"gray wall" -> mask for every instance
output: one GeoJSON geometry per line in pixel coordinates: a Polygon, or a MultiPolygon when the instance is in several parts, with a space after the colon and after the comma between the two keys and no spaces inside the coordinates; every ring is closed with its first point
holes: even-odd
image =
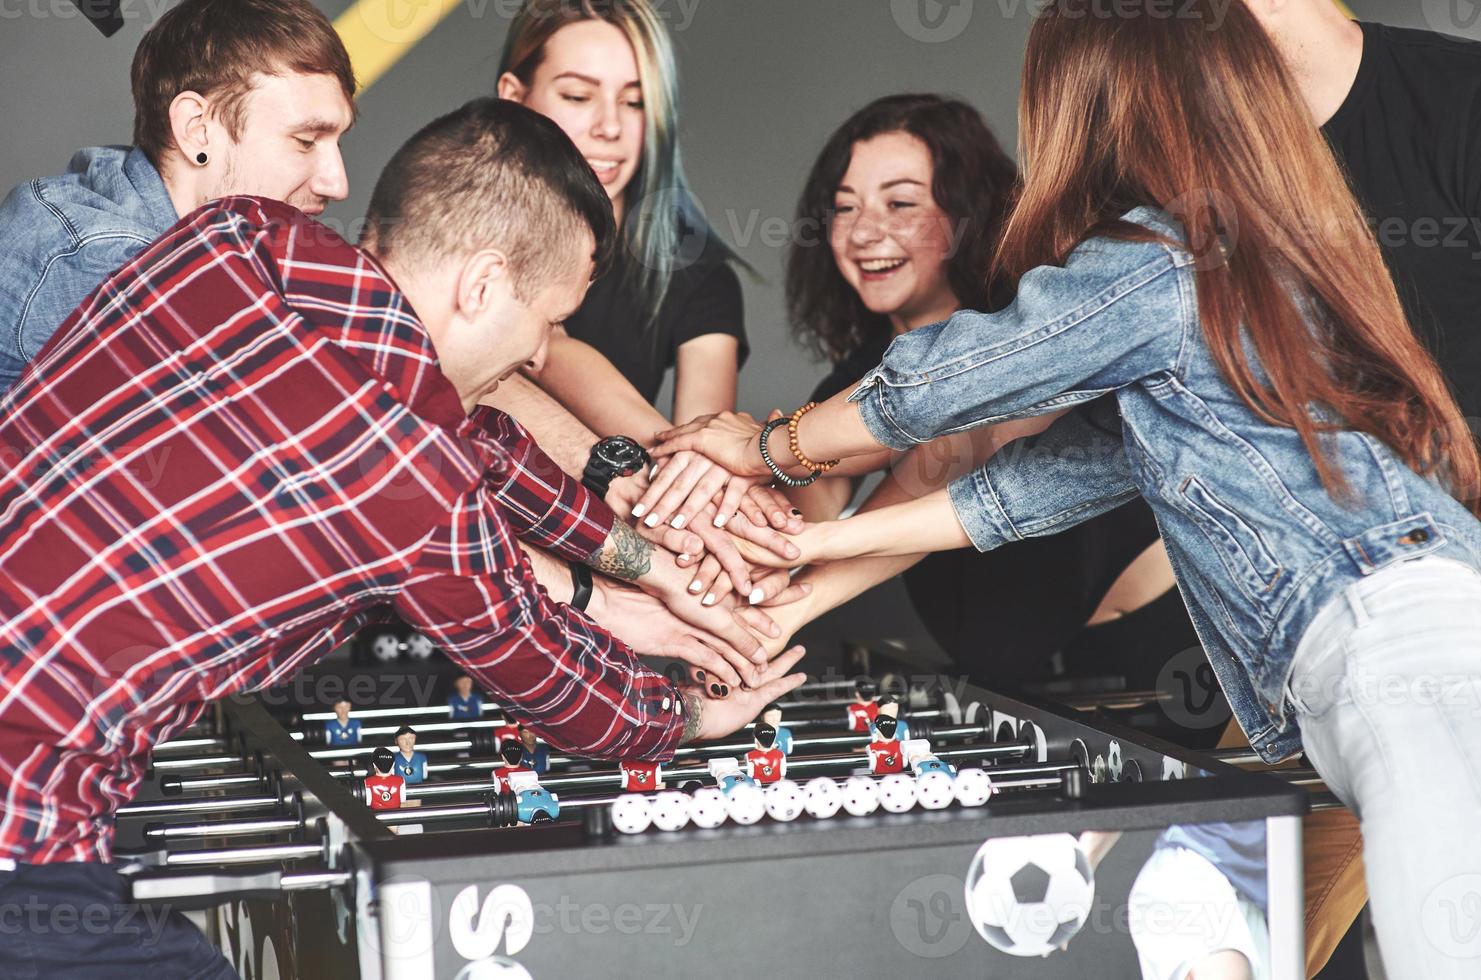
{"type": "MultiPolygon", "coordinates": [[[[792,407],[822,372],[789,339],[780,289],[793,207],[807,169],[829,130],[853,110],[879,95],[909,90],[935,90],[959,95],[979,106],[1007,146],[1013,145],[1017,76],[1033,0],[654,0],[678,40],[684,81],[682,140],[694,186],[712,222],[760,274],[744,288],[754,354],[742,378],[741,405],[753,411],[792,407]]],[[[101,142],[127,142],[132,128],[127,70],[134,45],[172,0],[123,0],[127,26],[112,39],[104,39],[63,0],[0,0],[0,115],[7,138],[0,147],[0,186],[61,169],[74,147],[101,142]]],[[[464,0],[461,6],[364,95],[360,123],[344,141],[352,195],[328,216],[349,226],[361,213],[379,169],[398,144],[432,115],[491,89],[498,55],[516,0],[464,0]]],[[[1352,0],[1359,16],[1481,37],[1481,5],[1472,0],[1352,0]]],[[[330,17],[347,7],[347,0],[319,0],[330,17]]]]}

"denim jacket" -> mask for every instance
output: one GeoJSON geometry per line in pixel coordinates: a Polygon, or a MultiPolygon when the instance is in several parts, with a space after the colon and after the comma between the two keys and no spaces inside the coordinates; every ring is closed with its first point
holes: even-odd
{"type": "MultiPolygon", "coordinates": [[[[995,314],[961,311],[947,321],[901,335],[851,395],[868,429],[882,444],[898,449],[978,426],[1074,408],[1038,437],[1011,446],[948,488],[954,511],[979,551],[1065,529],[1142,494],[1154,512],[1197,632],[1239,722],[1261,756],[1271,763],[1300,751],[1300,733],[1284,696],[1295,650],[1313,616],[1348,585],[1393,563],[1428,555],[1446,556],[1481,570],[1481,524],[1440,485],[1413,472],[1378,439],[1346,431],[1331,439],[1350,487],[1347,498],[1327,493],[1297,432],[1261,421],[1224,380],[1201,333],[1192,254],[1157,242],[1129,242],[1101,237],[1080,244],[1062,267],[1039,267],[1022,276],[1015,304],[995,314]]],[[[1160,211],[1139,207],[1126,218],[1182,242],[1182,232],[1160,211]]]]}
{"type": "Polygon", "coordinates": [[[162,178],[142,151],[125,147],[89,147],[75,152],[65,174],[31,180],[14,188],[0,205],[0,288],[0,396],[9,389],[57,328],[108,275],[133,257],[178,220],[162,178]]]}

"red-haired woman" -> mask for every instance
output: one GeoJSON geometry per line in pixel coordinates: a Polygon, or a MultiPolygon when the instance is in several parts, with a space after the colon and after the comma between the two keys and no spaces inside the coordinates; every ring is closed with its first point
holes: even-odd
{"type": "Polygon", "coordinates": [[[737,415],[676,429],[659,453],[696,448],[734,470],[805,480],[828,464],[988,424],[1071,409],[1023,451],[1000,454],[941,493],[807,531],[798,537],[806,561],[1000,544],[1055,532],[1140,494],[1151,505],[1204,648],[1253,747],[1270,762],[1304,751],[1330,786],[1361,818],[1375,927],[1390,974],[1430,978],[1474,976],[1476,941],[1450,929],[1469,876],[1481,875],[1481,769],[1481,526],[1473,511],[1481,470],[1474,441],[1440,371],[1411,330],[1374,238],[1271,41],[1243,4],[1189,0],[1173,12],[1156,0],[1054,0],[1032,27],[1019,106],[1024,189],[1002,234],[1001,271],[1018,281],[1016,301],[998,313],[964,312],[896,339],[880,364],[849,392],[766,430],[737,415]]]}

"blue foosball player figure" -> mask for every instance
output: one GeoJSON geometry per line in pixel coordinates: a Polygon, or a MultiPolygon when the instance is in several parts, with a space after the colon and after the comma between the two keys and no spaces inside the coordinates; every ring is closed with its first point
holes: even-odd
{"type": "Polygon", "coordinates": [[[782,716],[782,709],[780,705],[774,702],[764,708],[760,719],[765,723],[772,726],[776,731],[775,745],[784,755],[791,756],[793,747],[793,735],[791,729],[781,724],[782,716]]]}
{"type": "Polygon", "coordinates": [[[506,780],[509,787],[516,795],[518,820],[522,825],[556,820],[560,812],[558,796],[538,784],[538,776],[532,772],[513,772],[506,780]]]}
{"type": "Polygon", "coordinates": [[[729,794],[736,786],[744,784],[754,786],[755,782],[742,772],[739,762],[733,757],[724,757],[710,760],[708,764],[708,771],[722,792],[729,794]]]}
{"type": "Polygon", "coordinates": [[[396,774],[401,776],[408,784],[417,784],[425,781],[427,773],[427,759],[425,754],[415,750],[417,736],[414,730],[404,724],[396,733],[395,740],[398,750],[394,759],[394,767],[396,774]]]}
{"type": "Polygon", "coordinates": [[[914,739],[902,742],[903,754],[911,771],[918,778],[932,772],[941,772],[953,779],[958,775],[956,769],[933,754],[929,742],[925,739],[914,739]]]}
{"type": "Polygon", "coordinates": [[[333,708],[336,717],[325,723],[326,741],[329,746],[336,747],[354,746],[361,744],[361,722],[350,717],[352,706],[350,700],[341,698],[335,702],[333,708]]]}
{"type": "Polygon", "coordinates": [[[473,680],[468,674],[463,674],[454,681],[455,694],[448,696],[449,715],[452,720],[471,720],[480,718],[482,714],[482,696],[473,690],[473,680]]]}

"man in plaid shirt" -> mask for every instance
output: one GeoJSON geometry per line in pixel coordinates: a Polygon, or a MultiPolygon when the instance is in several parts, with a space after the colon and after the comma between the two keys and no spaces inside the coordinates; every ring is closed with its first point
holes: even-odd
{"type": "MultiPolygon", "coordinates": [[[[121,886],[110,869],[111,811],[132,796],[151,746],[194,721],[210,700],[283,682],[377,615],[394,609],[556,747],[598,757],[666,760],[683,740],[732,732],[803,678],[788,674],[800,649],[744,674],[751,687],[711,703],[643,667],[628,647],[541,588],[517,540],[644,584],[666,560],[549,460],[510,417],[474,406],[504,378],[542,357],[550,328],[577,308],[614,228],[606,195],[577,150],[551,121],[512,103],[480,99],[424,128],[390,162],[371,202],[371,257],[283,203],[229,197],[192,213],[99,287],[63,326],[0,406],[0,660],[0,903],[41,895],[41,902],[120,902],[121,886]]],[[[66,957],[194,977],[231,974],[210,951],[119,941],[29,947],[43,974],[67,969],[66,957]]],[[[682,595],[686,575],[649,587],[682,595]]],[[[176,916],[165,939],[190,927],[176,916]]]]}

